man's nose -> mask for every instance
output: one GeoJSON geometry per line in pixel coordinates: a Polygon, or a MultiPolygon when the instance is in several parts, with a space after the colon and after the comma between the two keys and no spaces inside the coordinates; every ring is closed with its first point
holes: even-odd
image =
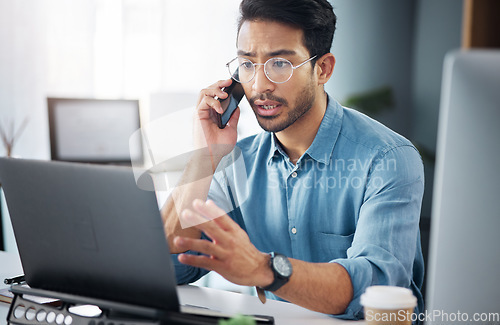
{"type": "Polygon", "coordinates": [[[272,92],[275,88],[275,84],[267,78],[263,66],[255,66],[256,70],[253,82],[252,88],[255,92],[260,93],[272,92]]]}

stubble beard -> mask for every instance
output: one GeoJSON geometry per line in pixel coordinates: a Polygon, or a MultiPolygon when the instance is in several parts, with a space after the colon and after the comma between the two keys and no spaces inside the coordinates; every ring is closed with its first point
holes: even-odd
{"type": "MultiPolygon", "coordinates": [[[[258,123],[263,130],[276,133],[284,130],[293,124],[311,109],[315,100],[315,94],[313,85],[310,83],[308,87],[303,88],[295,103],[293,109],[289,110],[285,119],[278,121],[283,118],[281,116],[260,116],[255,112],[258,123]]],[[[253,105],[253,102],[257,99],[270,99],[278,102],[284,106],[289,106],[287,101],[283,98],[276,97],[271,94],[262,94],[251,99],[250,103],[253,105]]]]}

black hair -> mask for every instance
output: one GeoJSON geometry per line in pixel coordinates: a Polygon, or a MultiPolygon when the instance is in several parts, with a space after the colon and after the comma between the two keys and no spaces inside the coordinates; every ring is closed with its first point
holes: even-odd
{"type": "Polygon", "coordinates": [[[244,21],[256,21],[260,20],[265,21],[277,22],[294,26],[303,30],[304,34],[304,44],[311,56],[318,55],[314,61],[330,51],[336,26],[336,16],[330,3],[326,0],[243,0],[240,5],[240,17],[238,21],[238,34],[244,21]]]}

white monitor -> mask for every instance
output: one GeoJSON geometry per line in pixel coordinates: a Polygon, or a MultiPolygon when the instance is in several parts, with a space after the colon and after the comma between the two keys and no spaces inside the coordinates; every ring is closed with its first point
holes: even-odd
{"type": "Polygon", "coordinates": [[[142,161],[142,148],[140,143],[129,144],[129,138],[140,126],[139,100],[108,99],[48,98],[51,156],[52,160],[83,162],[129,164],[133,161],[142,161]]]}
{"type": "Polygon", "coordinates": [[[500,50],[478,50],[474,51],[456,51],[448,54],[445,60],[438,134],[437,154],[431,227],[426,306],[428,316],[427,323],[436,324],[500,324],[500,166],[500,50]]]}

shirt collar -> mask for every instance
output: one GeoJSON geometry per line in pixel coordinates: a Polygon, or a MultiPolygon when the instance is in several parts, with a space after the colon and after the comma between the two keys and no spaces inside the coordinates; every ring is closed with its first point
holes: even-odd
{"type": "MultiPolygon", "coordinates": [[[[328,165],[331,159],[332,153],[341,128],[343,114],[343,110],[340,104],[328,95],[328,101],[327,108],[317,133],[313,142],[306,152],[311,158],[317,161],[328,165]]],[[[268,164],[272,163],[272,159],[278,153],[284,157],[288,157],[277,140],[274,133],[269,133],[271,140],[271,144],[269,153],[267,159],[268,164]]]]}
{"type": "Polygon", "coordinates": [[[283,149],[277,140],[275,134],[270,132],[269,131],[269,135],[271,139],[271,143],[269,153],[267,159],[267,161],[268,165],[272,163],[272,159],[279,154],[280,154],[284,157],[288,157],[287,156],[283,149]]]}
{"type": "Polygon", "coordinates": [[[328,165],[330,163],[333,150],[342,126],[343,111],[342,107],[339,103],[329,96],[328,97],[328,102],[326,111],[315,138],[313,142],[306,152],[310,157],[317,161],[328,165]]]}

